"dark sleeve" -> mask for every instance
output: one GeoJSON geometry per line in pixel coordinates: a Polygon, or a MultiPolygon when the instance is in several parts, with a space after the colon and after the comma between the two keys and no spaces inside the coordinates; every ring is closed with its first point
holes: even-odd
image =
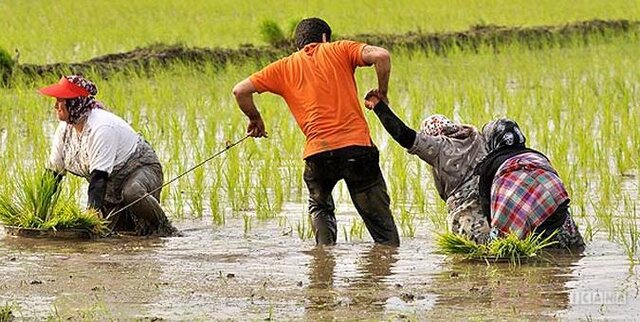
{"type": "Polygon", "coordinates": [[[60,173],[50,169],[46,169],[46,170],[49,174],[55,178],[56,185],[57,184],[59,184],[64,176],[64,175],[60,173]]]}
{"type": "Polygon", "coordinates": [[[108,173],[103,171],[95,170],[91,173],[88,191],[88,208],[99,209],[102,207],[107,185],[108,173]]]}
{"type": "Polygon", "coordinates": [[[59,185],[64,175],[55,171],[50,169],[46,169],[45,172],[46,170],[47,175],[53,176],[55,179],[55,184],[54,191],[57,191],[59,185]]]}
{"type": "Polygon", "coordinates": [[[402,146],[407,149],[409,149],[413,146],[417,134],[414,130],[406,126],[393,112],[386,103],[385,104],[381,99],[378,104],[374,108],[375,113],[386,130],[392,137],[396,141],[402,146]]]}

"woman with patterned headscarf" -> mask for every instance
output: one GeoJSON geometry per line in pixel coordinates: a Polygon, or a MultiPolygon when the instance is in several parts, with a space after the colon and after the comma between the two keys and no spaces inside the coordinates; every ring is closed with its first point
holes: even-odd
{"type": "MultiPolygon", "coordinates": [[[[63,76],[58,83],[39,89],[40,93],[56,98],[55,110],[59,123],[54,136],[47,168],[54,172],[59,181],[67,171],[85,178],[89,181],[88,196],[88,207],[100,210],[104,216],[136,200],[163,184],[162,166],[150,145],[121,118],[105,110],[103,105],[95,99],[97,88],[93,82],[79,75],[63,76]]],[[[140,235],[156,235],[167,236],[177,233],[176,229],[172,226],[159,204],[160,190],[133,204],[128,211],[109,218],[111,227],[114,231],[134,231],[140,235]]]]}
{"type": "Polygon", "coordinates": [[[490,219],[492,230],[492,238],[514,233],[523,239],[531,233],[540,234],[545,238],[555,233],[554,238],[559,248],[579,249],[584,247],[584,242],[569,212],[569,196],[560,178],[548,159],[543,153],[525,147],[526,139],[516,122],[502,117],[489,123],[482,129],[488,154],[478,165],[475,172],[479,175],[479,190],[483,211],[490,219]]]}
{"type": "Polygon", "coordinates": [[[425,119],[421,125],[421,131],[417,132],[406,126],[392,111],[376,90],[372,90],[365,96],[365,106],[373,110],[385,128],[400,145],[407,149],[409,154],[414,154],[432,166],[432,173],[436,188],[442,200],[446,201],[448,210],[447,222],[451,231],[468,237],[476,242],[483,243],[488,241],[490,229],[486,218],[483,214],[480,206],[478,194],[478,177],[474,174],[473,170],[476,165],[485,155],[485,144],[482,136],[475,127],[456,123],[441,115],[433,115],[425,119]]]}

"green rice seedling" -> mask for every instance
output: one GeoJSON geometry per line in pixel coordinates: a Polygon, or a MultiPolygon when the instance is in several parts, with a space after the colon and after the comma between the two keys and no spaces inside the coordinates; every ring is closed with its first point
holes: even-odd
{"type": "Polygon", "coordinates": [[[90,209],[83,211],[76,207],[65,205],[59,215],[52,217],[49,221],[42,223],[42,229],[50,229],[54,230],[67,229],[84,229],[89,231],[96,236],[105,236],[109,231],[105,222],[97,211],[93,209],[90,209]]]}
{"type": "Polygon", "coordinates": [[[172,215],[177,218],[182,219],[184,218],[184,193],[181,189],[181,185],[178,185],[178,186],[171,190],[172,208],[172,215]]]}
{"type": "Polygon", "coordinates": [[[585,241],[590,242],[593,240],[593,237],[596,231],[594,231],[594,227],[593,226],[589,220],[587,220],[586,223],[584,230],[583,236],[585,241]]]}
{"type": "Polygon", "coordinates": [[[284,33],[280,27],[275,21],[269,19],[263,21],[260,25],[260,33],[264,42],[275,46],[286,42],[286,38],[284,33]]]}
{"type": "Polygon", "coordinates": [[[522,259],[532,258],[538,256],[541,250],[553,245],[557,242],[551,240],[554,235],[548,237],[543,239],[541,235],[530,235],[524,239],[520,239],[514,234],[510,234],[503,238],[496,239],[486,244],[478,244],[461,235],[450,232],[438,234],[436,245],[436,253],[452,256],[458,256],[464,259],[475,259],[492,260],[494,261],[507,259],[514,264],[519,264],[522,259]]]}
{"type": "Polygon", "coordinates": [[[389,189],[392,200],[397,200],[395,201],[403,204],[408,197],[406,193],[409,189],[409,183],[408,176],[410,173],[408,168],[407,153],[396,146],[393,150],[391,161],[391,171],[394,175],[389,178],[390,184],[390,189],[389,189]]]}
{"type": "MultiPolygon", "coordinates": [[[[189,195],[191,207],[192,216],[196,218],[202,218],[204,211],[204,196],[203,198],[205,187],[204,168],[200,167],[193,171],[193,177],[191,187],[189,191],[189,195]]],[[[202,156],[198,153],[197,160],[202,160],[202,156]]]]}
{"type": "Polygon", "coordinates": [[[403,207],[400,211],[400,225],[402,233],[402,236],[405,237],[414,238],[416,230],[415,227],[413,220],[414,220],[414,216],[408,211],[404,208],[403,207]]]}
{"type": "Polygon", "coordinates": [[[349,240],[349,234],[347,229],[346,226],[342,226],[342,229],[344,237],[345,242],[348,242],[349,240]]]}
{"type": "MultiPolygon", "coordinates": [[[[617,221],[616,225],[617,227],[617,239],[624,249],[626,253],[627,257],[631,264],[635,264],[640,263],[639,259],[637,256],[640,245],[640,232],[638,227],[636,208],[634,204],[632,214],[629,219],[623,218],[617,221]]],[[[625,197],[625,202],[629,202],[627,197],[625,197]]]]}
{"type": "Polygon", "coordinates": [[[236,214],[249,208],[252,185],[250,181],[253,167],[252,168],[250,160],[240,160],[240,155],[238,150],[231,150],[226,154],[227,158],[225,164],[226,168],[225,177],[226,190],[227,198],[231,204],[232,211],[236,214]]]}
{"type": "Polygon", "coordinates": [[[267,220],[272,218],[276,215],[270,202],[267,190],[265,186],[257,187],[256,186],[254,194],[255,195],[254,199],[256,214],[257,219],[262,220],[267,220]]]}
{"type": "Polygon", "coordinates": [[[210,189],[209,198],[209,207],[213,222],[217,225],[220,226],[224,225],[226,221],[224,210],[220,204],[220,188],[216,185],[210,189]]]}
{"type": "Polygon", "coordinates": [[[0,322],[8,322],[13,321],[14,317],[13,312],[14,306],[10,304],[5,304],[2,306],[0,306],[0,322]]]}
{"type": "Polygon", "coordinates": [[[10,55],[4,48],[0,47],[0,85],[8,85],[9,80],[11,76],[14,63],[13,59],[10,55]]]}
{"type": "MultiPolygon", "coordinates": [[[[428,212],[428,218],[429,220],[437,231],[443,231],[447,229],[447,213],[446,204],[439,202],[435,202],[437,203],[432,204],[430,208],[432,208],[428,212]]],[[[437,198],[434,193],[433,198],[437,198]]]]}
{"type": "Polygon", "coordinates": [[[244,214],[243,217],[243,223],[244,235],[247,236],[251,232],[252,226],[252,217],[246,214],[244,214]]]}
{"type": "Polygon", "coordinates": [[[362,240],[364,234],[365,226],[363,221],[355,217],[351,219],[351,226],[349,232],[350,239],[353,240],[355,239],[362,240]]]}
{"type": "Polygon", "coordinates": [[[61,190],[57,188],[56,179],[50,171],[44,171],[38,174],[18,173],[12,186],[13,196],[3,194],[0,198],[0,220],[4,225],[25,228],[31,228],[47,230],[76,229],[85,229],[99,236],[107,232],[106,223],[96,210],[81,210],[75,202],[61,195],[61,190]]]}
{"type": "Polygon", "coordinates": [[[283,169],[282,160],[280,154],[275,154],[273,161],[275,164],[271,173],[271,180],[282,184],[275,184],[272,191],[273,195],[273,210],[276,212],[281,212],[285,201],[285,195],[284,186],[284,182],[282,174],[282,167],[283,169]]]}
{"type": "Polygon", "coordinates": [[[590,201],[592,210],[597,220],[599,225],[604,228],[607,233],[607,239],[614,242],[616,229],[617,228],[614,221],[613,210],[609,203],[605,203],[601,201],[590,201]]]}
{"type": "Polygon", "coordinates": [[[636,264],[640,262],[637,256],[640,238],[640,234],[636,225],[627,225],[627,223],[620,222],[617,232],[618,236],[617,237],[618,242],[622,245],[624,249],[628,259],[631,264],[636,264]]]}
{"type": "MultiPolygon", "coordinates": [[[[409,180],[410,190],[412,193],[411,197],[413,205],[416,209],[419,214],[425,214],[427,207],[427,196],[425,184],[423,180],[409,180]]],[[[414,157],[414,161],[412,165],[414,170],[413,178],[422,178],[426,177],[425,171],[424,164],[421,160],[417,160],[414,157]]]]}
{"type": "Polygon", "coordinates": [[[300,220],[296,223],[296,229],[298,236],[301,240],[306,240],[314,237],[312,224],[310,215],[304,214],[300,220]]]}

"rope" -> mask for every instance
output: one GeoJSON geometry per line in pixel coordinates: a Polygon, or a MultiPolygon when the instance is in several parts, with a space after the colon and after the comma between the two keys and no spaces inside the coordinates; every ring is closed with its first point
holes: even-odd
{"type": "Polygon", "coordinates": [[[105,220],[107,220],[112,217],[122,212],[138,202],[158,191],[164,187],[172,183],[194,170],[203,165],[207,162],[217,157],[228,150],[244,141],[251,136],[247,135],[233,143],[228,143],[224,149],[197,164],[159,187],[156,188],[130,203],[116,211],[111,213],[107,216],[105,220]]]}

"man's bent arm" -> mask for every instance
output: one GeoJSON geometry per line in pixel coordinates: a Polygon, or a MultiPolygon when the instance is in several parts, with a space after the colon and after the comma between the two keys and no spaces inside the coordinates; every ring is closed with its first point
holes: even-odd
{"type": "Polygon", "coordinates": [[[233,95],[235,96],[237,104],[245,115],[251,120],[259,118],[260,114],[257,109],[254,103],[252,94],[258,91],[250,80],[251,79],[247,78],[235,85],[233,89],[233,95]]]}
{"type": "Polygon", "coordinates": [[[380,94],[386,99],[387,95],[389,78],[390,76],[391,64],[390,53],[385,49],[380,47],[368,45],[363,48],[363,61],[367,64],[374,64],[378,80],[378,90],[380,94]]]}
{"type": "Polygon", "coordinates": [[[253,100],[253,94],[258,91],[248,77],[234,86],[233,90],[233,94],[239,107],[242,111],[249,119],[249,125],[247,131],[248,134],[254,137],[259,137],[266,136],[265,127],[261,116],[253,100]]]}

